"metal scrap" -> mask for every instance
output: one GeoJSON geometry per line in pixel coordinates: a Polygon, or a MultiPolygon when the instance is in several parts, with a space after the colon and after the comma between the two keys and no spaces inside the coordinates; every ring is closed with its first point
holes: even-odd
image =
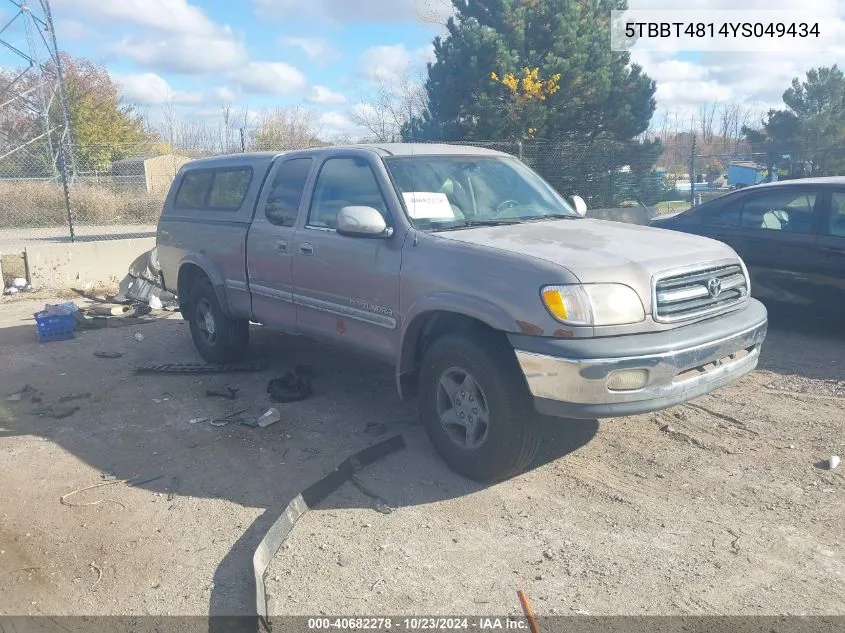
{"type": "Polygon", "coordinates": [[[305,489],[288,504],[279,517],[270,527],[253,554],[253,569],[255,577],[256,599],[256,608],[259,619],[268,630],[272,630],[268,614],[265,575],[270,563],[299,518],[310,509],[325,499],[353,477],[356,472],[382,458],[405,447],[404,436],[398,435],[352,455],[325,477],[305,489]]]}
{"type": "Polygon", "coordinates": [[[207,398],[208,397],[218,397],[233,400],[237,399],[237,394],[241,389],[235,388],[227,387],[225,392],[214,390],[206,390],[205,394],[207,398]]]}
{"type": "Polygon", "coordinates": [[[133,371],[137,374],[207,374],[230,373],[253,372],[260,372],[265,370],[266,366],[262,364],[203,364],[181,363],[171,363],[167,364],[142,366],[136,367],[133,371]]]}
{"type": "Polygon", "coordinates": [[[287,373],[280,377],[270,380],[267,386],[267,392],[273,402],[284,403],[289,403],[303,400],[311,396],[313,392],[312,382],[313,372],[313,367],[306,365],[298,365],[293,373],[287,373]]]}

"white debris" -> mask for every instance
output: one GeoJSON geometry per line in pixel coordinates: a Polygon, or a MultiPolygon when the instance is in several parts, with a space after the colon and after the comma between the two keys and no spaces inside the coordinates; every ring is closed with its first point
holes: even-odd
{"type": "Polygon", "coordinates": [[[10,295],[15,294],[19,292],[19,289],[13,286],[10,286],[4,290],[4,294],[10,295]]]}
{"type": "Polygon", "coordinates": [[[134,335],[135,340],[139,342],[143,341],[145,337],[144,336],[142,333],[138,332],[137,331],[134,335]]]}
{"type": "Polygon", "coordinates": [[[28,285],[26,279],[22,278],[14,278],[13,283],[14,287],[19,288],[17,289],[23,288],[28,285]]]}
{"type": "Polygon", "coordinates": [[[156,310],[164,308],[162,302],[155,294],[151,294],[149,298],[149,307],[156,310]]]}
{"type": "Polygon", "coordinates": [[[831,470],[835,469],[840,463],[840,457],[835,455],[829,458],[828,463],[828,468],[831,470]]]}

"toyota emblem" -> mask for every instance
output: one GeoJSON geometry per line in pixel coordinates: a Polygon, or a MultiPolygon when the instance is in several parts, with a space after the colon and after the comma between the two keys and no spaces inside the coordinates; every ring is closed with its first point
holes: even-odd
{"type": "Polygon", "coordinates": [[[715,299],[721,294],[722,288],[721,279],[713,277],[715,278],[710,278],[707,282],[707,289],[711,297],[715,299]]]}

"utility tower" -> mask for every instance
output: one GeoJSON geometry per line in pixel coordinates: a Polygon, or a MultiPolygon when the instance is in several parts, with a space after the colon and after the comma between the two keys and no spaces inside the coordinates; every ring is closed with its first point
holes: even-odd
{"type": "MultiPolygon", "coordinates": [[[[65,200],[69,201],[69,188],[76,176],[72,133],[61,58],[59,53],[49,0],[0,0],[0,125],[0,176],[14,175],[55,181],[63,187],[65,200]]],[[[68,203],[68,218],[71,240],[74,236],[72,214],[68,203]]]]}

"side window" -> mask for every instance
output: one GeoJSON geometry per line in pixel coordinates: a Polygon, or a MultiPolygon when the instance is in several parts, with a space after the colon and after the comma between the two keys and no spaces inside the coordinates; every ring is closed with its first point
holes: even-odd
{"type": "Polygon", "coordinates": [[[740,217],[742,205],[741,200],[733,200],[725,203],[711,212],[704,215],[703,222],[709,225],[732,226],[740,226],[740,217]]]}
{"type": "Polygon", "coordinates": [[[387,219],[387,206],[375,176],[368,162],[364,159],[352,158],[334,158],[326,161],[323,165],[317,180],[308,220],[308,226],[331,228],[336,228],[336,216],[342,208],[348,206],[367,206],[375,208],[387,219]]]}
{"type": "Polygon", "coordinates": [[[175,204],[176,208],[189,208],[196,209],[203,208],[211,185],[212,175],[212,171],[189,171],[184,175],[176,197],[175,204]]]}
{"type": "Polygon", "coordinates": [[[829,226],[829,235],[840,237],[845,237],[845,192],[833,192],[831,200],[831,210],[829,226]]]}
{"type": "Polygon", "coordinates": [[[242,205],[252,178],[252,168],[243,169],[215,170],[208,203],[209,209],[232,211],[239,209],[242,205]]]}
{"type": "Polygon", "coordinates": [[[799,191],[791,190],[765,192],[747,198],[743,205],[741,219],[741,225],[746,228],[754,228],[768,230],[777,230],[794,233],[808,234],[812,233],[813,223],[813,214],[816,198],[816,193],[812,191],[799,191]]]}
{"type": "Polygon", "coordinates": [[[215,210],[222,211],[236,211],[241,207],[252,179],[252,168],[229,168],[227,169],[206,169],[190,171],[184,175],[175,200],[175,207],[182,209],[215,210]]]}
{"type": "Polygon", "coordinates": [[[286,161],[280,165],[272,183],[265,205],[265,215],[268,221],[275,225],[285,227],[293,227],[297,218],[299,209],[305,186],[313,160],[309,158],[300,158],[286,161]]]}

